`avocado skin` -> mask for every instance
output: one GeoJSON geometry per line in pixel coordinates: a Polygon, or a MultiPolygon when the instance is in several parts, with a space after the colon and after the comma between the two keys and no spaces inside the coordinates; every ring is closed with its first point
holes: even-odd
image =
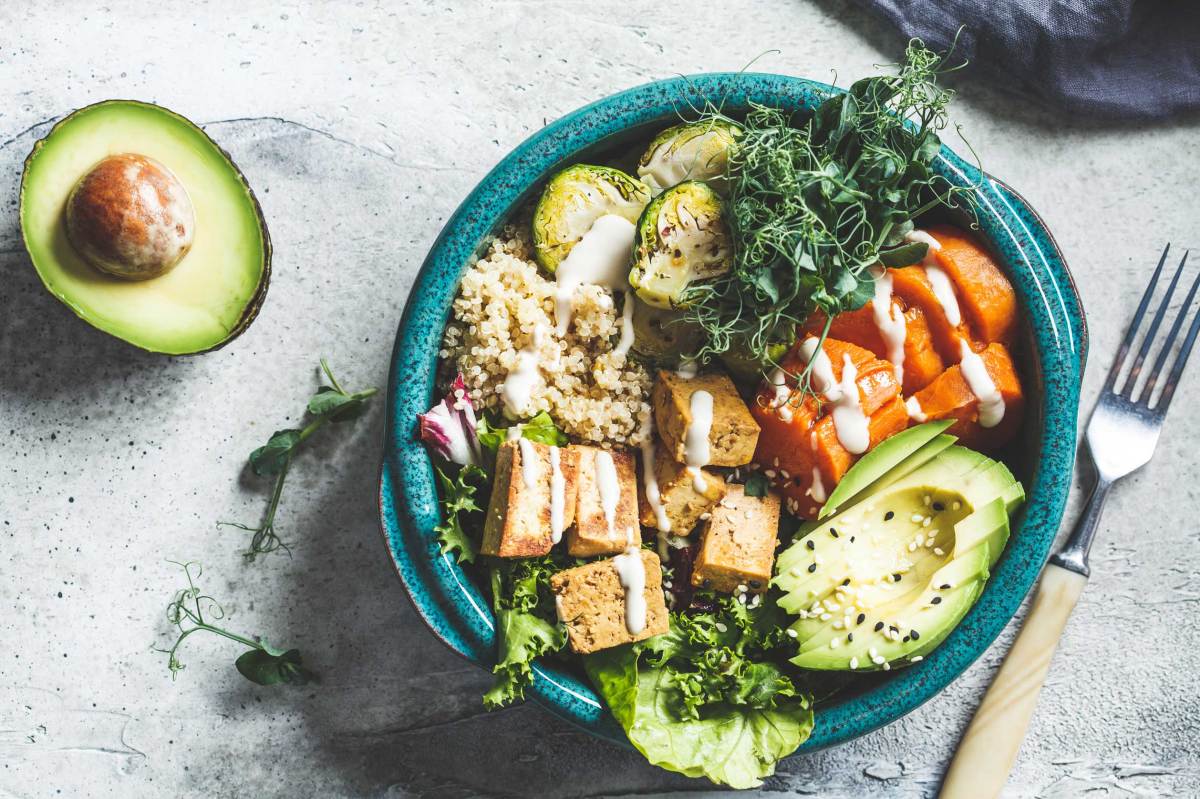
{"type": "MultiPolygon", "coordinates": [[[[152,107],[184,122],[210,143],[222,156],[247,194],[262,236],[263,248],[262,273],[257,287],[237,323],[226,337],[210,347],[177,355],[198,355],[220,349],[241,335],[256,318],[265,300],[270,281],[273,246],[261,205],[244,174],[228,152],[209,136],[200,126],[178,113],[159,105],[136,100],[113,98],[78,108],[63,117],[40,139],[35,143],[24,161],[18,199],[19,209],[24,207],[27,184],[31,166],[40,152],[57,131],[79,114],[105,105],[128,104],[152,107]]],[[[144,351],[158,352],[104,330],[85,317],[73,303],[53,290],[39,270],[35,269],[47,290],[81,319],[97,329],[144,351]]],[[[31,260],[33,256],[23,213],[19,213],[23,244],[31,260]]]]}

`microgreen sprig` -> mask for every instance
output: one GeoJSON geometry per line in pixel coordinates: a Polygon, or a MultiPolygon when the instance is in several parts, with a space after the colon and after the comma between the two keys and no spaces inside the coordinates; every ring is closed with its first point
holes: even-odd
{"type": "Polygon", "coordinates": [[[178,657],[178,649],[188,637],[197,632],[207,632],[235,642],[248,648],[235,661],[236,668],[245,678],[259,685],[291,684],[302,685],[316,678],[314,674],[304,667],[299,650],[274,648],[264,638],[243,636],[212,624],[225,618],[223,607],[210,596],[202,594],[195,582],[204,574],[201,565],[195,562],[167,561],[183,568],[188,586],[177,591],[167,608],[167,620],[179,630],[176,639],[170,649],[158,650],[168,655],[168,667],[174,679],[185,667],[178,657]]]}
{"type": "Polygon", "coordinates": [[[320,387],[307,404],[306,413],[313,418],[304,427],[279,430],[273,433],[266,444],[254,450],[249,457],[250,468],[258,476],[276,476],[267,510],[260,526],[251,526],[235,522],[218,522],[219,526],[230,526],[253,533],[249,547],[243,554],[247,562],[253,562],[257,556],[279,550],[290,553],[289,547],[278,535],[275,528],[275,519],[285,482],[292,460],[300,446],[326,424],[349,421],[361,415],[369,398],[378,392],[373,387],[356,392],[347,392],[333,375],[325,359],[320,359],[320,366],[330,384],[320,387]]]}

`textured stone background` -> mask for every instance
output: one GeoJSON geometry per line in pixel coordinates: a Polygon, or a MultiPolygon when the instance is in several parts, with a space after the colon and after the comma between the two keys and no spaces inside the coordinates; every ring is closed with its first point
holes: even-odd
{"type": "MultiPolygon", "coordinates": [[[[295,553],[244,566],[241,533],[215,528],[216,520],[257,520],[268,486],[242,472],[243,457],[272,430],[294,418],[316,381],[315,358],[328,355],[348,385],[384,385],[392,338],[412,276],[452,208],[503,154],[547,120],[615,90],[674,73],[739,68],[769,48],[758,68],[848,81],[897,56],[900,45],[886,28],[833,0],[741,0],[735,3],[558,2],[281,4],[114,0],[101,8],[80,2],[0,4],[0,404],[0,797],[641,795],[707,787],[647,767],[637,756],[576,732],[533,705],[487,716],[479,705],[487,675],[449,654],[416,620],[379,541],[373,500],[382,429],[380,409],[299,459],[279,519],[295,553]],[[18,240],[16,190],[21,160],[50,120],[75,107],[111,96],[155,100],[202,122],[242,165],[263,203],[276,246],[275,277],[263,314],[247,334],[222,351],[192,360],[143,355],[79,323],[41,289],[18,240]],[[203,588],[225,602],[230,627],[300,646],[325,681],[307,690],[258,690],[230,668],[236,651],[217,638],[193,637],[182,654],[188,667],[173,684],[155,647],[167,641],[162,610],[182,577],[166,559],[203,560],[203,588]]],[[[1095,576],[1067,633],[1009,789],[1012,797],[1200,795],[1196,651],[1200,651],[1196,445],[1200,424],[1186,409],[1200,394],[1200,366],[1190,373],[1154,463],[1115,492],[1093,560],[1095,576]]],[[[1075,271],[1091,320],[1092,358],[1084,396],[1092,397],[1162,242],[1200,246],[1195,169],[1200,153],[1197,119],[1151,128],[1080,123],[971,82],[954,109],[989,170],[1011,182],[1047,217],[1075,271]]],[[[834,797],[930,797],[959,735],[1011,636],[1007,636],[945,693],[895,725],[832,751],[786,761],[765,791],[834,797]]]]}

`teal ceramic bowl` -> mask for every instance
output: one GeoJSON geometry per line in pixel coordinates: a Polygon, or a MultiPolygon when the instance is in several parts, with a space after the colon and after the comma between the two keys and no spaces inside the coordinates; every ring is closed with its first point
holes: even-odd
{"type": "MultiPolygon", "coordinates": [[[[486,598],[450,557],[440,554],[433,529],[439,515],[431,461],[415,437],[416,417],[432,404],[438,345],[461,274],[511,212],[527,200],[556,169],[579,160],[602,162],[648,141],[653,132],[677,121],[680,111],[712,101],[735,113],[753,102],[789,109],[810,109],[835,90],[828,85],[783,75],[717,73],[660,81],[624,91],[580,109],[544,127],[504,158],[465,200],[441,232],[417,277],[399,327],[389,377],[387,441],[379,494],[382,526],[388,550],[416,609],[444,644],[484,668],[492,666],[495,649],[494,620],[486,598]]],[[[1007,270],[1023,304],[1025,328],[1024,344],[1017,350],[1030,400],[1023,436],[1006,458],[1027,488],[1028,500],[1017,518],[1010,542],[980,600],[946,641],[920,664],[882,676],[866,677],[818,708],[814,733],[799,751],[810,751],[840,743],[899,719],[939,692],[984,652],[1011,618],[1036,579],[1060,523],[1072,478],[1079,388],[1088,338],[1080,301],[1059,250],[1040,218],[1019,195],[943,147],[935,168],[952,183],[975,188],[981,233],[1007,270]]],[[[627,745],[626,738],[584,678],[549,664],[538,666],[529,695],[557,715],[598,735],[627,745]]]]}

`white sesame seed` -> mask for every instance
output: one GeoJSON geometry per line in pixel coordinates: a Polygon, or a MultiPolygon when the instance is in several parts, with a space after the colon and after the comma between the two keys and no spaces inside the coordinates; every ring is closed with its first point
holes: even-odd
{"type": "Polygon", "coordinates": [[[877,648],[872,647],[868,650],[868,654],[872,659],[878,656],[877,648]]]}
{"type": "Polygon", "coordinates": [[[923,517],[921,514],[915,513],[911,515],[910,520],[915,523],[919,523],[922,521],[923,517]]]}
{"type": "Polygon", "coordinates": [[[841,641],[840,637],[835,637],[830,641],[829,648],[834,649],[840,646],[841,641]]]}
{"type": "Polygon", "coordinates": [[[917,655],[910,658],[910,662],[914,663],[919,662],[923,660],[923,656],[917,655]]]}
{"type": "Polygon", "coordinates": [[[792,638],[797,638],[798,634],[796,630],[788,628],[787,635],[792,638]]]}
{"type": "Polygon", "coordinates": [[[743,605],[745,605],[747,600],[746,599],[746,595],[744,594],[740,594],[737,596],[737,600],[743,605]]]}
{"type": "Polygon", "coordinates": [[[929,506],[930,505],[932,500],[930,495],[927,494],[923,496],[923,504],[927,506],[929,506]]]}
{"type": "Polygon", "coordinates": [[[908,545],[908,551],[912,552],[916,550],[918,545],[914,542],[910,542],[908,545]]]}
{"type": "Polygon", "coordinates": [[[915,539],[916,546],[923,546],[925,542],[925,538],[922,534],[918,534],[915,539]]]}
{"type": "Polygon", "coordinates": [[[931,517],[927,517],[923,519],[922,524],[923,527],[929,527],[931,523],[931,517]]]}
{"type": "Polygon", "coordinates": [[[845,625],[842,620],[837,620],[832,625],[834,629],[839,630],[844,629],[845,625]]]}
{"type": "Polygon", "coordinates": [[[832,614],[825,612],[820,614],[819,619],[822,621],[827,621],[832,618],[832,614]]]}
{"type": "Polygon", "coordinates": [[[793,568],[789,570],[789,574],[794,577],[799,577],[801,574],[801,570],[797,568],[793,568]]]}
{"type": "Polygon", "coordinates": [[[884,664],[887,661],[884,657],[877,655],[872,657],[872,662],[878,665],[884,664]]]}
{"type": "Polygon", "coordinates": [[[961,507],[961,502],[957,501],[954,501],[951,506],[953,510],[959,510],[961,507]]]}
{"type": "Polygon", "coordinates": [[[856,670],[859,664],[859,661],[857,657],[852,657],[849,662],[849,668],[852,670],[856,670]]]}
{"type": "Polygon", "coordinates": [[[737,593],[743,593],[747,592],[748,588],[745,584],[739,584],[736,588],[737,593]]]}
{"type": "Polygon", "coordinates": [[[933,551],[935,555],[941,556],[945,554],[943,549],[939,547],[934,547],[933,551]]]}
{"type": "Polygon", "coordinates": [[[890,671],[891,668],[890,663],[886,662],[885,661],[882,665],[882,670],[885,671],[890,671]]]}
{"type": "Polygon", "coordinates": [[[715,622],[715,626],[718,631],[723,633],[727,631],[727,625],[721,622],[715,622]]]}

